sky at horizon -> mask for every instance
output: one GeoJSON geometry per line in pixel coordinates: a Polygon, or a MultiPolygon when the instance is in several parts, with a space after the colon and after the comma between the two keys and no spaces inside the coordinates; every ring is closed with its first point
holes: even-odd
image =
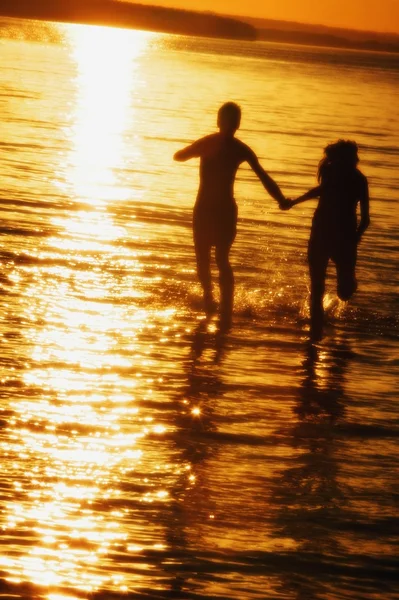
{"type": "Polygon", "coordinates": [[[244,3],[240,0],[131,0],[141,3],[192,10],[210,11],[228,15],[233,15],[275,19],[354,29],[392,33],[399,33],[399,0],[281,0],[277,3],[271,0],[248,0],[244,3]]]}

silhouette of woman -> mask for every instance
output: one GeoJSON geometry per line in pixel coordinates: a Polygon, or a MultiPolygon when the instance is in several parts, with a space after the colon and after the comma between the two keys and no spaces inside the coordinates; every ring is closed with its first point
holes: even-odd
{"type": "Polygon", "coordinates": [[[310,302],[311,322],[310,333],[313,340],[321,340],[323,324],[323,300],[327,267],[330,259],[335,263],[337,275],[337,291],[339,299],[347,301],[357,289],[355,271],[357,256],[357,245],[370,222],[369,213],[369,196],[367,179],[357,167],[359,161],[357,144],[353,141],[339,140],[324,148],[324,156],[319,164],[317,177],[319,185],[291,202],[290,207],[309,199],[319,198],[319,203],[314,214],[308,248],[308,260],[311,284],[311,295],[310,302]],[[358,226],[356,211],[360,201],[360,222],[358,226]]]}

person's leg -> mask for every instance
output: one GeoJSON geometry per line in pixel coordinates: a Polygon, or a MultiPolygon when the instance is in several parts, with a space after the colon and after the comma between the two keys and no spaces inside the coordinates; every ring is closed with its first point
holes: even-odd
{"type": "Polygon", "coordinates": [[[193,236],[196,259],[197,271],[198,278],[203,290],[204,309],[207,314],[213,313],[216,309],[216,305],[213,299],[211,275],[211,251],[213,243],[213,237],[212,222],[208,214],[195,208],[193,218],[193,236]]]}
{"type": "Polygon", "coordinates": [[[219,273],[220,299],[220,311],[222,324],[226,327],[230,327],[231,323],[233,309],[234,289],[234,274],[229,259],[229,255],[231,244],[229,243],[221,243],[216,245],[215,257],[219,273]]]}
{"type": "Polygon", "coordinates": [[[346,301],[350,299],[357,289],[357,282],[355,273],[357,256],[357,245],[355,240],[353,243],[343,244],[339,247],[333,257],[336,266],[337,278],[337,292],[338,296],[341,300],[346,301]]]}
{"type": "Polygon", "coordinates": [[[325,288],[325,281],[327,268],[329,257],[325,248],[323,248],[322,244],[311,238],[309,242],[308,253],[308,261],[311,286],[310,303],[310,334],[313,339],[321,339],[322,333],[324,316],[323,307],[323,299],[325,288]]]}
{"type": "Polygon", "coordinates": [[[215,305],[212,292],[211,271],[211,249],[212,247],[208,239],[204,236],[194,235],[194,241],[198,278],[203,290],[204,307],[205,313],[212,313],[215,309],[215,305]]]}
{"type": "Polygon", "coordinates": [[[225,330],[230,329],[232,319],[234,296],[234,277],[232,268],[229,259],[229,253],[236,236],[237,226],[237,206],[235,201],[231,202],[222,206],[220,212],[216,213],[215,218],[215,257],[219,273],[221,328],[225,330]]]}

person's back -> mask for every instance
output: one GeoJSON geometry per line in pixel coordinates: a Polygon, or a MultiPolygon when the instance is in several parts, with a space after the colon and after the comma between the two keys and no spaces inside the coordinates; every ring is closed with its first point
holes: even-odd
{"type": "Polygon", "coordinates": [[[367,179],[357,167],[359,161],[357,143],[347,140],[339,140],[335,143],[329,144],[324,150],[324,155],[319,164],[318,175],[319,185],[292,202],[292,206],[305,200],[319,198],[319,202],[313,218],[308,247],[308,260],[311,283],[310,311],[311,315],[311,337],[319,340],[322,334],[323,314],[323,299],[327,268],[330,258],[335,263],[337,275],[337,292],[340,299],[346,301],[353,295],[357,288],[357,283],[355,271],[357,258],[357,246],[364,232],[369,225],[369,199],[367,179]],[[358,226],[356,212],[358,203],[360,203],[361,220],[358,226]]]}
{"type": "Polygon", "coordinates": [[[220,132],[203,138],[202,150],[200,158],[200,184],[197,197],[197,202],[204,204],[226,204],[234,200],[234,183],[237,171],[240,165],[248,158],[249,150],[247,146],[233,136],[224,134],[220,132]]]}
{"type": "Polygon", "coordinates": [[[233,273],[229,260],[229,252],[236,236],[237,214],[237,207],[234,197],[234,183],[237,171],[241,163],[247,162],[255,172],[270,195],[278,201],[281,208],[287,202],[279,187],[261,166],[254,152],[246,145],[235,137],[235,132],[239,128],[241,117],[241,108],[233,102],[227,102],[219,109],[217,121],[219,132],[204,137],[175,153],[174,160],[185,161],[195,157],[200,158],[200,183],[193,214],[193,230],[198,276],[203,289],[205,310],[208,314],[214,311],[215,305],[213,298],[210,265],[212,248],[215,247],[215,257],[219,272],[219,280],[221,296],[221,325],[227,329],[230,325],[233,303],[234,281],[233,273]]]}
{"type": "Polygon", "coordinates": [[[313,217],[313,229],[320,229],[320,233],[324,236],[338,238],[342,239],[345,236],[351,236],[356,237],[357,221],[356,213],[358,203],[365,195],[367,187],[367,181],[365,177],[357,167],[350,166],[345,168],[345,165],[328,164],[321,175],[320,197],[319,202],[313,217]]]}

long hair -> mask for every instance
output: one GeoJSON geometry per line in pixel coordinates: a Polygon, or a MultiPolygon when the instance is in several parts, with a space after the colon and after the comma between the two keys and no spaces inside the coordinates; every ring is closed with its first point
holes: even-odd
{"type": "Polygon", "coordinates": [[[340,139],[337,142],[327,145],[324,150],[324,155],[318,166],[317,178],[319,183],[324,182],[328,179],[330,175],[338,177],[356,169],[359,160],[358,155],[358,145],[353,141],[340,139]]]}

